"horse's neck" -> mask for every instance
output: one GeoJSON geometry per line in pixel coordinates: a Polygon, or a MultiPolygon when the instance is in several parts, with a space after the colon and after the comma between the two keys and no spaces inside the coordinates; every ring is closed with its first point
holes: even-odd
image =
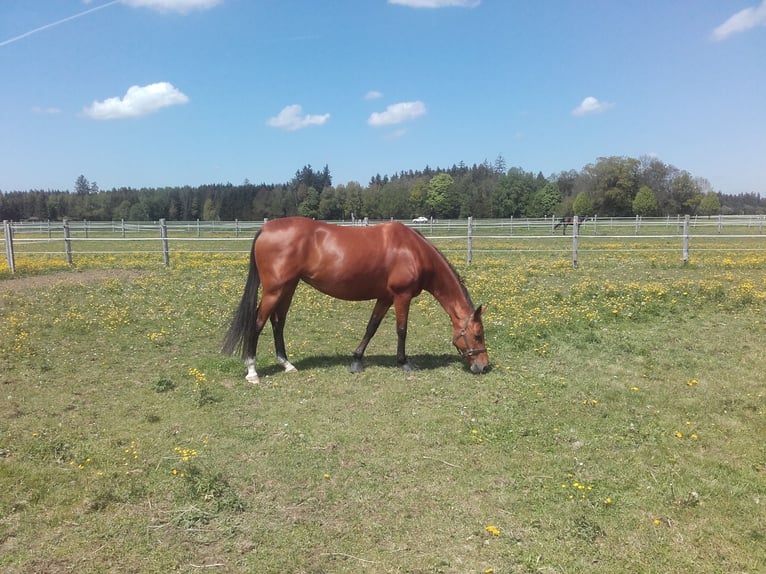
{"type": "Polygon", "coordinates": [[[434,272],[430,286],[425,287],[437,300],[450,317],[455,328],[460,328],[465,320],[473,311],[472,306],[455,272],[443,257],[434,249],[434,272]]]}

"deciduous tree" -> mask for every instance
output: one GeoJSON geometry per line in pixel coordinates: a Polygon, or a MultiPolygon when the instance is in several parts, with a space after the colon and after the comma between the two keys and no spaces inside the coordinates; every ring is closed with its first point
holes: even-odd
{"type": "Polygon", "coordinates": [[[653,191],[647,186],[641,186],[632,203],[633,212],[637,215],[644,216],[655,215],[658,206],[656,198],[653,191]]]}

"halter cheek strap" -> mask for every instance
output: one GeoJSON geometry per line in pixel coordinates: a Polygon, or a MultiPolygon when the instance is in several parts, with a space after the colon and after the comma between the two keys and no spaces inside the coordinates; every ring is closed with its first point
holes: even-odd
{"type": "Polygon", "coordinates": [[[467,326],[471,317],[470,315],[465,321],[462,329],[453,339],[453,344],[457,349],[462,358],[466,359],[473,356],[486,352],[486,348],[473,348],[470,343],[466,331],[467,326]],[[461,338],[465,344],[466,351],[464,351],[456,344],[461,338]]]}

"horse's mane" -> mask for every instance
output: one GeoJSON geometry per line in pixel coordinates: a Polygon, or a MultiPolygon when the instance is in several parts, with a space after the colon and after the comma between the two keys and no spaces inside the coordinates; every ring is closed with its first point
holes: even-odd
{"type": "Polygon", "coordinates": [[[461,290],[469,304],[471,309],[475,309],[475,306],[471,299],[463,278],[457,271],[450,261],[447,258],[436,246],[425,238],[419,230],[413,229],[433,251],[448,268],[460,286],[461,290]]]}

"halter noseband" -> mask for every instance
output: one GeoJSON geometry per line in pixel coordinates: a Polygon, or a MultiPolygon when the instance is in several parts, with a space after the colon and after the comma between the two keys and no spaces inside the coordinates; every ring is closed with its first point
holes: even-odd
{"type": "Polygon", "coordinates": [[[453,343],[462,358],[467,359],[473,356],[486,352],[486,348],[472,348],[466,333],[466,329],[471,319],[471,314],[466,319],[461,330],[453,339],[453,343]],[[461,350],[457,343],[461,338],[463,339],[466,349],[465,351],[461,350]]]}

